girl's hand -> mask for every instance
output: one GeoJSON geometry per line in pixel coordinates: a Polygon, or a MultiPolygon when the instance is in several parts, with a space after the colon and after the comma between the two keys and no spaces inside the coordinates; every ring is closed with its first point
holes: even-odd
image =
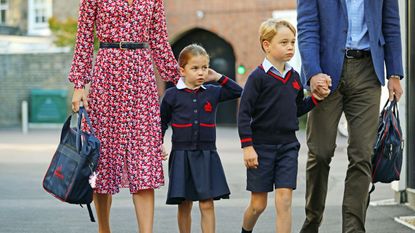
{"type": "Polygon", "coordinates": [[[222,76],[222,75],[218,73],[214,70],[210,68],[209,67],[208,75],[205,81],[206,82],[210,82],[215,81],[215,82],[219,80],[222,76]]]}
{"type": "Polygon", "coordinates": [[[162,157],[164,161],[166,161],[168,157],[168,153],[166,152],[164,144],[162,146],[162,157]]]}
{"type": "Polygon", "coordinates": [[[253,146],[249,146],[244,148],[243,147],[244,159],[245,166],[249,169],[253,168],[255,169],[257,168],[259,164],[258,161],[258,156],[253,146]]]}
{"type": "Polygon", "coordinates": [[[72,109],[74,112],[78,112],[81,103],[82,101],[83,106],[87,111],[89,110],[88,106],[87,97],[87,91],[83,89],[74,89],[74,91],[72,99],[72,109]]]}

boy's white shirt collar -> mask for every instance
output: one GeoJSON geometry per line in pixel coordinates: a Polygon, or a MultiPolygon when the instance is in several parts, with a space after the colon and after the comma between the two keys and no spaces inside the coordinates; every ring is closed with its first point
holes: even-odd
{"type": "MultiPolygon", "coordinates": [[[[189,88],[185,83],[183,80],[183,76],[182,78],[181,76],[176,86],[177,89],[185,89],[185,88],[193,90],[194,89],[189,88]]],[[[204,89],[205,89],[207,88],[203,85],[199,86],[204,89]]]]}
{"type": "Polygon", "coordinates": [[[277,68],[273,66],[271,62],[266,58],[264,58],[264,60],[262,64],[263,68],[264,68],[265,72],[267,72],[271,69],[274,68],[278,73],[278,75],[282,76],[280,77],[285,77],[285,75],[293,68],[287,63],[285,63],[285,69],[283,73],[280,72],[277,68]]]}

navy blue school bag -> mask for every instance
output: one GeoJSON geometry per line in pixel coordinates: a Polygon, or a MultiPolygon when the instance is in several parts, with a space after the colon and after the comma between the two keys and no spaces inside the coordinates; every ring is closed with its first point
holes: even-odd
{"type": "Polygon", "coordinates": [[[99,140],[95,137],[91,122],[85,109],[82,106],[77,114],[77,123],[75,127],[71,127],[71,121],[75,113],[68,117],[62,129],[60,141],[59,145],[54,155],[44,178],[43,183],[44,189],[58,199],[65,202],[72,204],[86,204],[89,212],[90,220],[95,222],[90,205],[93,195],[93,190],[89,182],[89,178],[96,169],[99,157],[100,144],[99,140]],[[91,133],[86,132],[82,130],[83,120],[84,117],[91,133]]]}
{"type": "Polygon", "coordinates": [[[400,179],[400,174],[402,165],[402,161],[404,141],[402,135],[402,131],[400,125],[399,114],[396,99],[390,102],[388,100],[380,113],[377,135],[374,147],[374,153],[372,159],[372,183],[380,182],[383,183],[388,183],[400,179]]]}

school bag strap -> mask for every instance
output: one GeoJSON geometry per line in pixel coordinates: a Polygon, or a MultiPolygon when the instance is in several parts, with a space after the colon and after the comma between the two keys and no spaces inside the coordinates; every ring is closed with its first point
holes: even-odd
{"type": "Polygon", "coordinates": [[[375,189],[375,182],[388,183],[400,179],[400,175],[401,171],[404,141],[400,124],[398,105],[396,99],[391,101],[387,100],[380,114],[376,138],[373,149],[372,164],[372,169],[371,173],[372,179],[372,186],[369,192],[369,198],[368,203],[369,205],[370,195],[375,189]]]}
{"type": "Polygon", "coordinates": [[[100,143],[96,136],[87,112],[84,107],[80,107],[79,112],[71,114],[64,123],[62,130],[58,147],[46,172],[43,182],[43,188],[59,200],[72,204],[87,205],[89,215],[91,222],[95,221],[90,203],[93,201],[93,189],[89,182],[90,176],[93,175],[98,165],[100,149],[100,143]],[[70,122],[74,123],[72,126],[70,122]]]}

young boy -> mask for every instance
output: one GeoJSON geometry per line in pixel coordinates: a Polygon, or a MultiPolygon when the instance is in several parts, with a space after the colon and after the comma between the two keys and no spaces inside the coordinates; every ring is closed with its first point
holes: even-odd
{"type": "MultiPolygon", "coordinates": [[[[294,55],[296,32],[295,28],[288,22],[284,20],[269,19],[261,24],[259,32],[261,46],[266,56],[262,64],[253,71],[248,78],[241,99],[238,121],[238,128],[244,155],[244,161],[247,168],[247,190],[251,191],[251,200],[245,212],[242,227],[242,233],[247,233],[252,231],[260,215],[267,206],[267,194],[275,189],[275,205],[277,214],[276,223],[276,232],[281,233],[291,233],[291,213],[292,191],[296,188],[297,168],[297,159],[300,146],[295,134],[298,129],[298,117],[310,111],[318,102],[317,97],[310,97],[304,98],[303,87],[298,73],[287,63],[294,55]]],[[[327,96],[329,92],[328,84],[321,84],[327,91],[327,96]]]]}

